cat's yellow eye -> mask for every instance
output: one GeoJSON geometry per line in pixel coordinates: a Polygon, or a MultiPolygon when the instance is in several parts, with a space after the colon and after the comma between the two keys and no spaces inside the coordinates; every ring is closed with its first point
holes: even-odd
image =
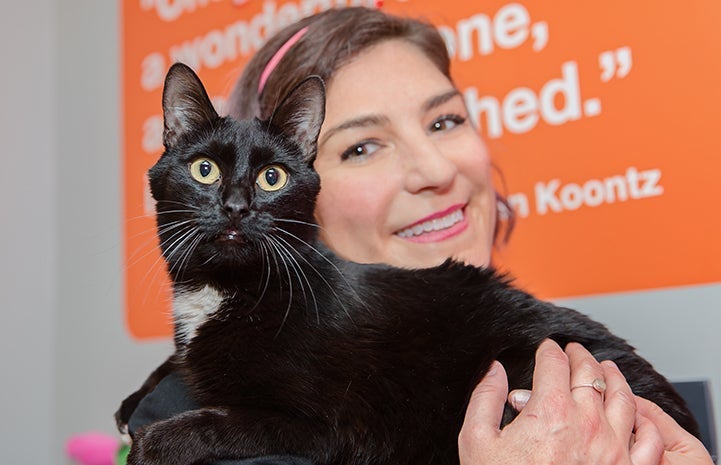
{"type": "Polygon", "coordinates": [[[199,158],[192,162],[189,167],[191,175],[195,180],[204,184],[213,184],[220,178],[221,174],[219,167],[215,162],[207,158],[199,158]]]}
{"type": "Polygon", "coordinates": [[[276,191],[282,188],[286,185],[288,178],[287,172],[279,165],[270,165],[261,170],[256,180],[256,184],[265,191],[271,192],[276,191]]]}

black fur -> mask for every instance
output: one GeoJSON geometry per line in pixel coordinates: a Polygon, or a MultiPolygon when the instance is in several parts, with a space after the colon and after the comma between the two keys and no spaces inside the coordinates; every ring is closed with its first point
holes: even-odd
{"type": "MultiPolygon", "coordinates": [[[[535,349],[543,339],[581,342],[599,358],[616,360],[636,393],[653,400],[695,435],[697,426],[682,400],[665,380],[625,342],[582,314],[543,302],[515,288],[492,269],[481,269],[449,261],[436,268],[409,270],[382,265],[362,265],[341,260],[319,242],[312,214],[320,180],[311,166],[324,109],[324,87],[318,78],[309,78],[291,93],[269,121],[237,121],[217,116],[196,74],[183,65],[175,65],[168,74],[164,96],[166,152],[150,171],[151,191],[157,202],[159,236],[178,302],[192,293],[211,288],[221,296],[220,308],[203,322],[189,341],[182,335],[183,321],[176,319],[176,352],[116,414],[123,425],[139,400],[169,370],[181,374],[200,408],[148,426],[135,433],[130,464],[188,464],[267,454],[289,454],[308,457],[320,464],[458,464],[457,441],[469,394],[495,358],[505,364],[511,388],[530,388],[535,349]],[[290,173],[284,189],[266,193],[255,181],[262,167],[280,165],[290,173]],[[193,180],[188,166],[201,156],[218,164],[222,178],[209,185],[193,180]]],[[[509,408],[504,423],[513,416],[509,408]]]]}

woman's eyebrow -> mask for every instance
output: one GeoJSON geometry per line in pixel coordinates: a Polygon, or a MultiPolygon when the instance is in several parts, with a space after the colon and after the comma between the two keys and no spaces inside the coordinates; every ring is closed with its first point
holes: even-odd
{"type": "Polygon", "coordinates": [[[422,105],[422,111],[426,112],[438,107],[452,99],[458,96],[461,96],[460,92],[456,89],[453,89],[449,91],[430,98],[422,105]]]}
{"type": "MultiPolygon", "coordinates": [[[[378,126],[389,124],[390,120],[387,116],[379,114],[371,114],[361,116],[347,120],[328,130],[318,142],[319,146],[323,144],[336,133],[345,130],[355,128],[360,128],[378,126]]],[[[449,101],[461,95],[457,89],[453,89],[432,97],[426,100],[421,106],[422,111],[426,112],[438,107],[449,101]]]]}
{"type": "Polygon", "coordinates": [[[350,129],[385,125],[389,123],[389,119],[387,116],[376,114],[369,115],[364,115],[347,120],[336,126],[328,130],[319,142],[319,145],[322,144],[334,134],[340,131],[350,129]]]}

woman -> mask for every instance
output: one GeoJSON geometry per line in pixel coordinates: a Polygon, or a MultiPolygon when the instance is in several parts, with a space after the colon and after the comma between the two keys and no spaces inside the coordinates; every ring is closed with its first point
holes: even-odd
{"type": "MultiPolygon", "coordinates": [[[[269,117],[277,102],[305,76],[320,75],[327,84],[326,118],[320,135],[315,166],[322,180],[316,212],[323,240],[339,255],[357,262],[383,262],[406,267],[429,267],[451,257],[479,266],[490,264],[492,247],[500,229],[496,216],[498,198],[491,184],[489,156],[479,135],[470,123],[463,98],[452,82],[445,44],[432,26],[412,20],[395,18],[371,9],[333,10],[305,19],[279,32],[251,60],[230,97],[230,114],[236,118],[269,117]]],[[[463,464],[510,463],[607,463],[612,464],[711,463],[702,445],[651,404],[634,397],[619,370],[611,362],[598,363],[580,346],[571,344],[564,350],[549,340],[538,349],[533,394],[521,391],[510,399],[523,412],[501,432],[498,427],[508,388],[503,367],[497,363],[473,393],[458,443],[463,464]],[[606,380],[605,398],[585,383],[598,378],[606,380]],[[634,430],[636,442],[629,448],[634,430]]],[[[162,383],[149,398],[182,400],[182,386],[162,383]]],[[[150,399],[138,410],[153,419],[152,403],[150,399]]],[[[276,458],[277,463],[298,463],[296,458],[276,458]]]]}

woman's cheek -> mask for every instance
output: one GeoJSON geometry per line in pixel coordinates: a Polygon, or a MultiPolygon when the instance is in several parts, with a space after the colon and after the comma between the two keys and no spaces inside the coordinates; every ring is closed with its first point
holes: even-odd
{"type": "Polygon", "coordinates": [[[354,229],[366,229],[371,219],[375,216],[374,199],[370,198],[366,192],[374,189],[369,189],[365,186],[361,186],[351,180],[335,179],[325,179],[322,184],[316,207],[316,217],[320,225],[328,235],[348,236],[353,234],[354,229]]]}

